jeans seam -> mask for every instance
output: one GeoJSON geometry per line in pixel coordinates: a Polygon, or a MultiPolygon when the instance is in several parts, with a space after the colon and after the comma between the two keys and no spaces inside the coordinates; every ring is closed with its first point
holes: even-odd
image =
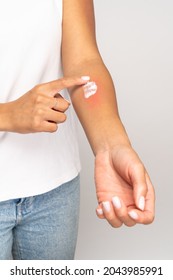
{"type": "Polygon", "coordinates": [[[22,253],[20,247],[20,243],[19,243],[17,238],[15,238],[15,234],[14,231],[16,230],[14,227],[13,232],[13,241],[12,254],[14,259],[17,259],[22,260],[22,253]],[[14,257],[17,256],[17,258],[14,257]]]}

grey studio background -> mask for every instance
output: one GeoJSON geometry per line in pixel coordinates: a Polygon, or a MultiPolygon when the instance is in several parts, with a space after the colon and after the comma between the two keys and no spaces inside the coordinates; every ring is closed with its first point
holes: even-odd
{"type": "Polygon", "coordinates": [[[110,72],[115,83],[120,114],[132,143],[145,165],[152,179],[156,192],[156,215],[155,222],[148,226],[140,225],[130,228],[124,226],[118,229],[113,229],[106,221],[98,219],[95,214],[96,200],[93,174],[94,166],[92,153],[80,124],[78,124],[78,130],[81,160],[83,168],[81,174],[81,205],[79,233],[76,255],[76,259],[173,259],[173,187],[172,183],[173,173],[173,109],[173,57],[172,53],[173,49],[173,0],[95,0],[95,10],[97,29],[97,39],[102,56],[110,72]]]}

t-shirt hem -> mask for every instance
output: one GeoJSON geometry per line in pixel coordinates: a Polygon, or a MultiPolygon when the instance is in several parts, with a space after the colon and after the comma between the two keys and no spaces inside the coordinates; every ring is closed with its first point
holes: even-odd
{"type": "MultiPolygon", "coordinates": [[[[40,189],[34,188],[36,189],[25,192],[21,193],[21,189],[20,191],[20,195],[16,193],[17,194],[5,195],[0,197],[0,202],[16,199],[23,198],[25,198],[40,195],[48,192],[56,188],[61,186],[61,185],[66,183],[72,180],[79,175],[80,171],[81,171],[81,167],[77,167],[79,168],[75,168],[68,174],[63,174],[63,176],[56,178],[53,180],[41,186],[40,189]]],[[[27,187],[26,189],[28,189],[27,187]]]]}

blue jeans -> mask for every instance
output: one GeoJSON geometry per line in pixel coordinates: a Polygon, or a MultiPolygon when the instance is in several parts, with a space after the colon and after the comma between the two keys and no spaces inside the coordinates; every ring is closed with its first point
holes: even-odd
{"type": "Polygon", "coordinates": [[[56,260],[73,259],[74,257],[77,236],[79,209],[79,175],[76,178],[47,193],[31,197],[0,202],[0,260],[7,260],[12,259],[21,260],[56,260]]]}

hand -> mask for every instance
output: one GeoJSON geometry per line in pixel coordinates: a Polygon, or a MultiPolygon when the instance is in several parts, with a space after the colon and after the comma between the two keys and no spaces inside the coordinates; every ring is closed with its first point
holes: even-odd
{"type": "Polygon", "coordinates": [[[70,103],[61,96],[58,92],[63,89],[75,86],[79,86],[87,83],[81,78],[63,78],[61,79],[42,84],[36,86],[18,99],[14,101],[4,104],[7,116],[6,120],[7,126],[5,130],[8,131],[22,133],[47,132],[55,132],[58,128],[58,124],[65,122],[66,118],[65,112],[69,107],[70,103]]]}
{"type": "Polygon", "coordinates": [[[123,223],[127,226],[133,226],[137,223],[148,224],[152,222],[154,218],[154,208],[155,198],[154,189],[147,173],[142,163],[137,155],[131,147],[124,146],[120,146],[108,151],[102,152],[96,155],[95,166],[95,172],[96,192],[99,205],[96,212],[99,218],[104,218],[114,227],[120,227],[123,223]]]}

